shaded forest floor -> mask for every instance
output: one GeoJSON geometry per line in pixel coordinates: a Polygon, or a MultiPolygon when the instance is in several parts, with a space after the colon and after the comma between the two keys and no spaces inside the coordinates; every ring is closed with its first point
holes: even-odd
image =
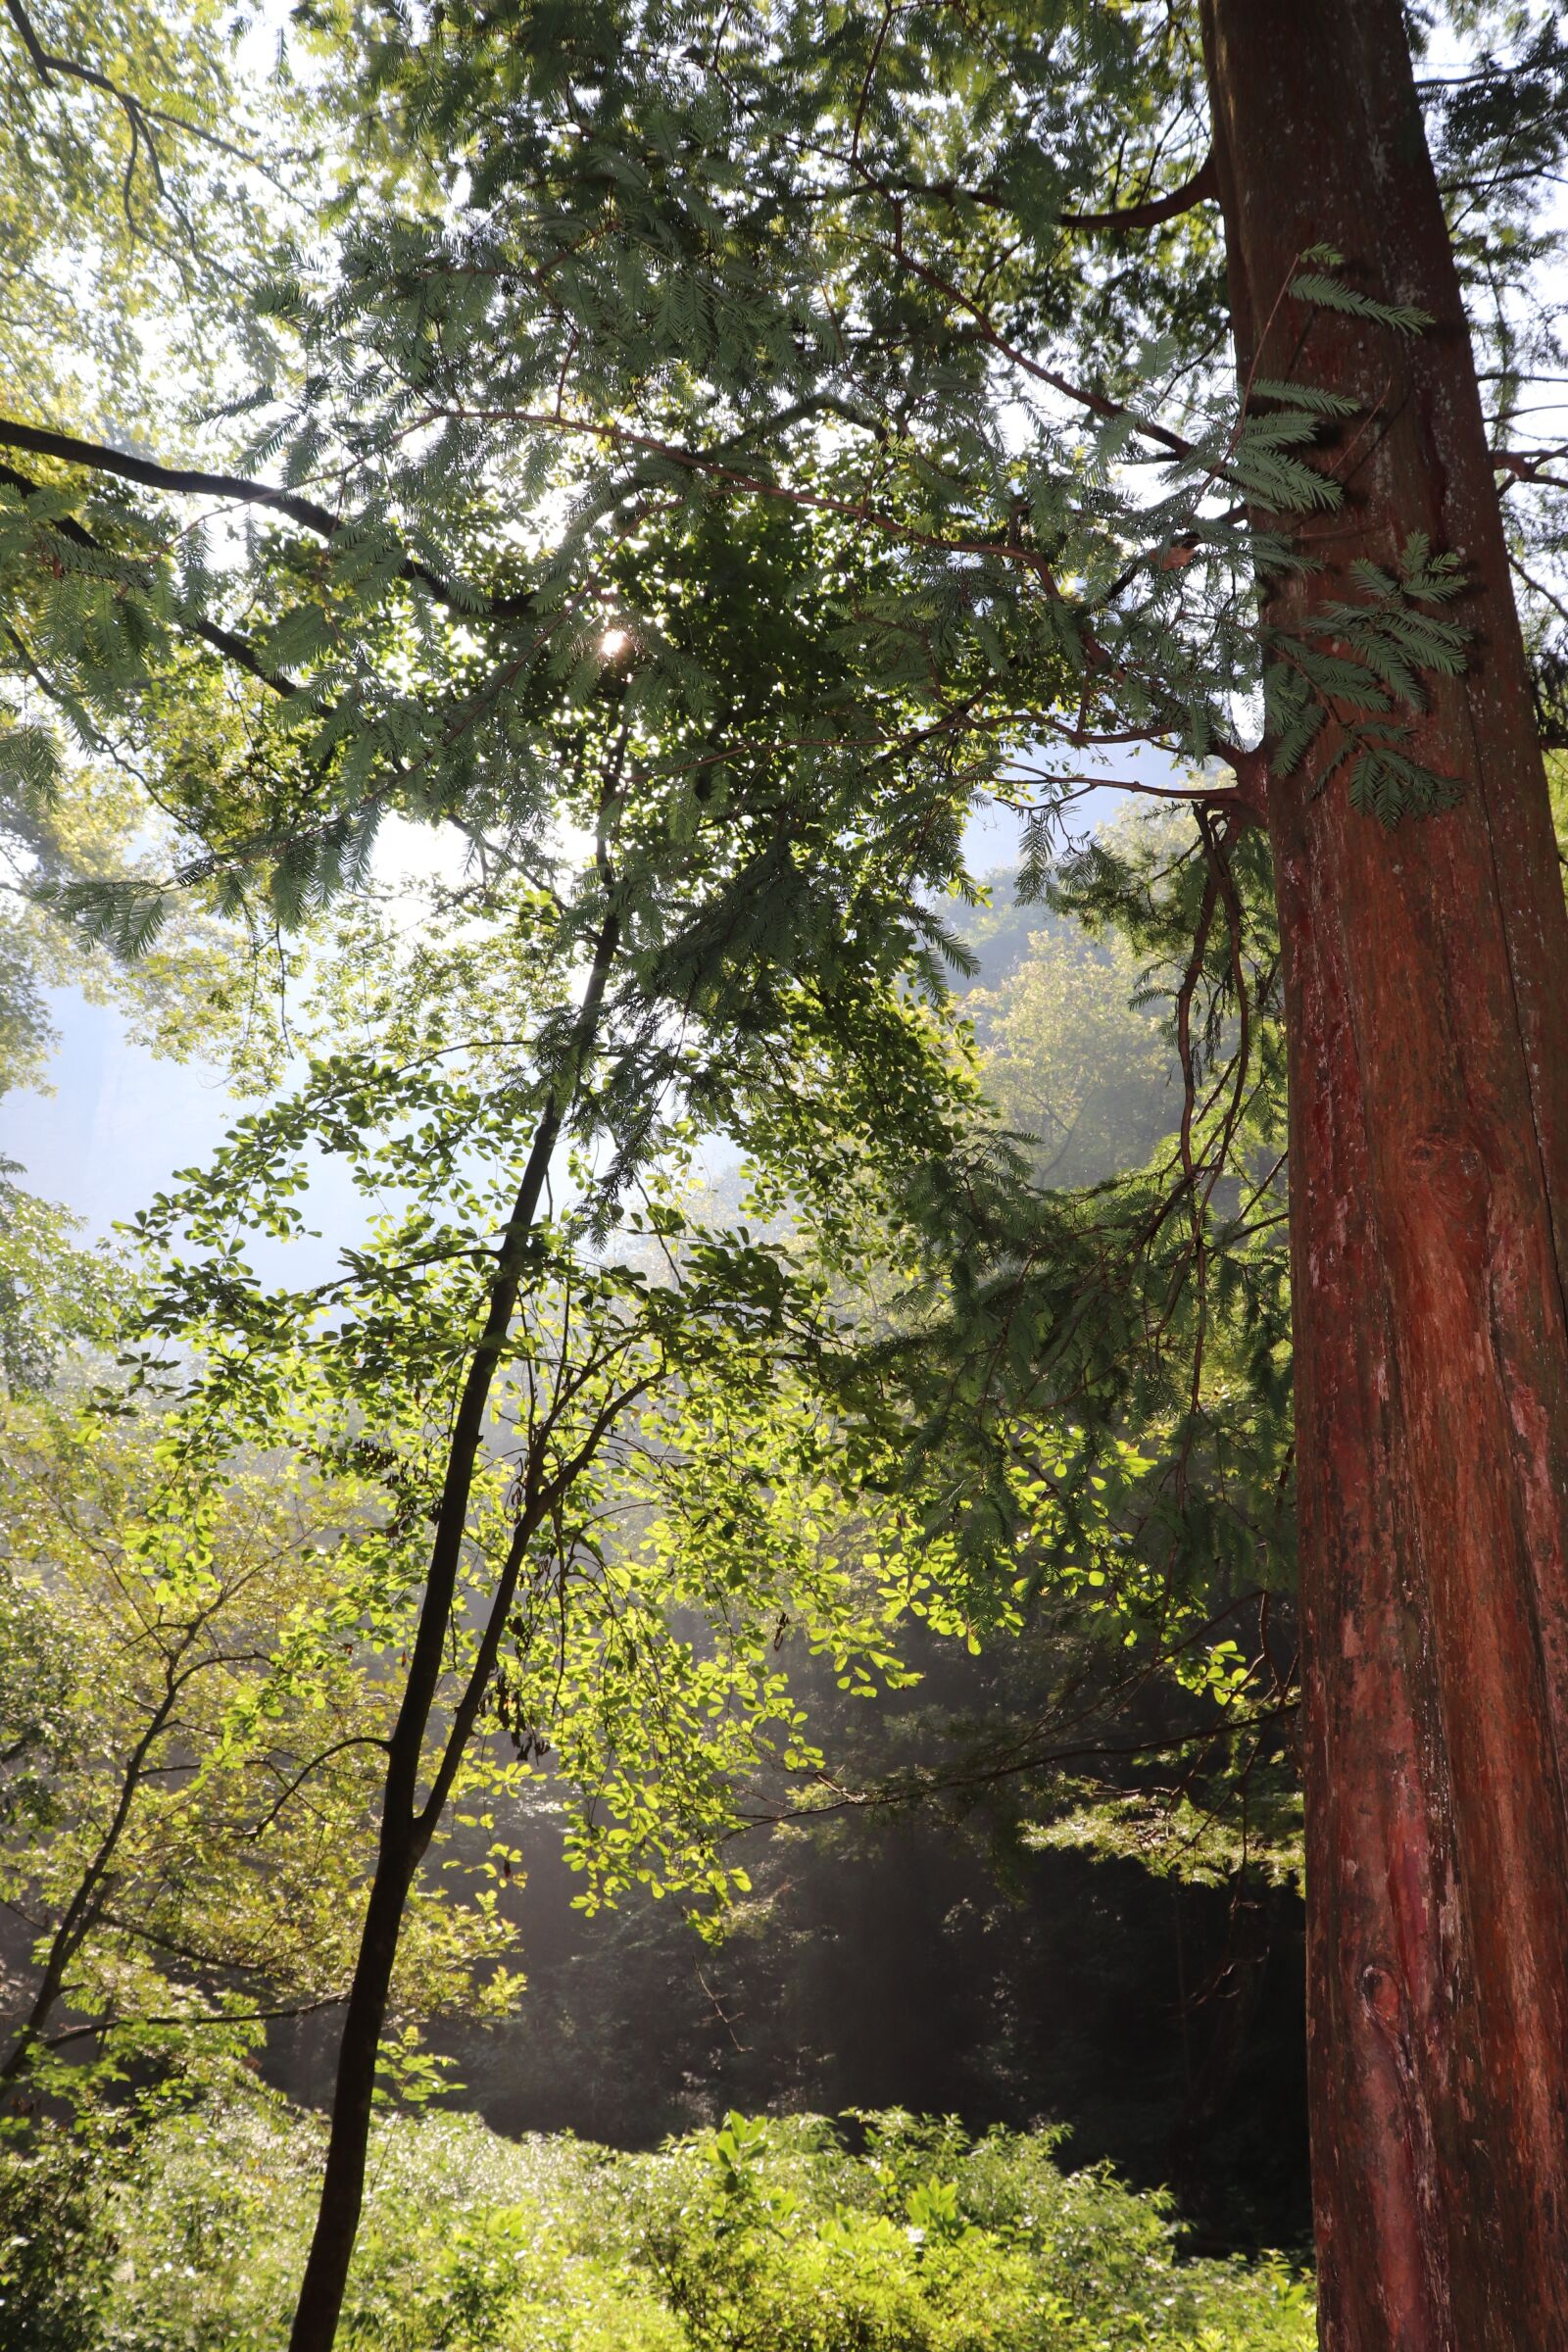
{"type": "MultiPolygon", "coordinates": [[[[1315,2339],[1309,2285],[1279,2259],[1182,2260],[1162,2197],[1129,2190],[1102,2167],[1068,2175],[1056,2160],[1057,2133],[995,2132],[980,2139],[896,2112],[853,2120],[854,2147],[820,2119],[728,2124],[646,2155],[619,2154],[564,2134],[510,2142],[470,2117],[387,2118],[376,2132],[368,2206],[341,2341],[363,2352],[1306,2352],[1315,2339]]],[[[272,2352],[281,2346],[303,2258],[319,2157],[318,2124],[264,2097],[227,2110],[166,2118],[128,2160],[2,2158],[9,2243],[0,2247],[0,2345],[17,2352],[272,2352]]]]}

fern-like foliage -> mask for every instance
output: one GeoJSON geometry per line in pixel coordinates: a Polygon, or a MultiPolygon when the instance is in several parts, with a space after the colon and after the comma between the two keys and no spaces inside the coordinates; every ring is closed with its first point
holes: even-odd
{"type": "Polygon", "coordinates": [[[1410,535],[1396,576],[1365,561],[1350,565],[1350,577],[1363,594],[1357,600],[1334,599],[1314,609],[1294,630],[1272,629],[1264,679],[1267,720],[1276,773],[1292,774],[1332,720],[1336,734],[1331,757],[1318,772],[1317,790],[1348,765],[1351,804],[1391,828],[1404,815],[1429,813],[1454,804],[1459,784],[1426,765],[1413,752],[1414,724],[1428,709],[1429,678],[1457,676],[1464,667],[1469,633],[1441,612],[1465,586],[1462,564],[1454,554],[1434,554],[1425,534],[1410,535]]]}

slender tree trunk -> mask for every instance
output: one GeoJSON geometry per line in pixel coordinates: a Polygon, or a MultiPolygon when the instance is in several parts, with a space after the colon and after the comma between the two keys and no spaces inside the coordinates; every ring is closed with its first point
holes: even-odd
{"type": "Polygon", "coordinates": [[[361,2214],[375,2079],[406,1900],[413,1873],[412,1825],[405,1814],[384,1826],[340,2038],[326,2159],[314,2231],[290,2338],[291,2352],[329,2352],[334,2341],[361,2214]]]}
{"type": "Polygon", "coordinates": [[[1411,532],[1462,557],[1472,587],[1456,614],[1473,633],[1466,675],[1437,685],[1413,750],[1464,787],[1457,808],[1388,831],[1349,808],[1345,770],[1323,784],[1333,726],[1299,772],[1267,788],[1286,964],[1308,1823],[1309,2065],[1322,2340],[1330,2352],[1530,2352],[1568,2344],[1568,926],[1472,356],[1396,0],[1203,0],[1203,26],[1241,371],[1324,384],[1362,404],[1329,455],[1348,492],[1343,511],[1299,530],[1323,570],[1271,590],[1265,617],[1286,626],[1321,599],[1358,594],[1346,569],[1359,556],[1392,569],[1411,532]],[[1352,281],[1384,301],[1420,304],[1437,323],[1415,339],[1281,297],[1302,248],[1337,246],[1352,281]]]}
{"type": "MultiPolygon", "coordinates": [[[[601,928],[565,1068],[540,1119],[508,1225],[482,1334],[468,1363],[455,1413],[429,1564],[404,1690],[388,1749],[378,1846],[340,2041],[321,2193],[290,2336],[290,2352],[332,2352],[362,2211],[376,2068],[409,1888],[440,1819],[454,1766],[472,1730],[535,1518],[525,1505],[492,1599],[490,1627],[476,1661],[469,1703],[460,1704],[424,1806],[417,1803],[420,1768],[458,1592],[458,1576],[491,1392],[515,1309],[534,1225],[553,1155],[598,1030],[608,977],[620,941],[620,918],[612,907],[601,928]]],[[[607,786],[607,807],[616,790],[625,739],[623,730],[607,786]]],[[[599,864],[607,886],[611,880],[601,818],[599,864]]]]}

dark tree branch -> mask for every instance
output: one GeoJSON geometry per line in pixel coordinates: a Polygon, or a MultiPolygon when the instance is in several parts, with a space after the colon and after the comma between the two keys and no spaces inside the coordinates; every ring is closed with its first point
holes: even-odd
{"type": "Polygon", "coordinates": [[[1084,230],[1120,232],[1153,227],[1195,209],[1200,203],[1217,198],[1218,185],[1212,153],[1191,178],[1166,196],[1129,207],[1100,213],[1060,216],[1061,226],[1084,230]]]}
{"type": "MultiPolygon", "coordinates": [[[[183,614],[177,623],[280,696],[291,696],[301,691],[300,683],[285,673],[270,668],[248,639],[220,625],[192,614],[183,614]]],[[[45,527],[74,545],[103,556],[110,553],[99,539],[72,516],[51,517],[45,527]]],[[[41,494],[44,486],[0,461],[0,486],[17,490],[26,500],[41,494]]]]}
{"type": "Polygon", "coordinates": [[[45,85],[53,88],[59,75],[75,79],[108,95],[123,110],[132,132],[132,170],[137,135],[147,143],[151,168],[161,195],[165,189],[151,126],[154,122],[180,132],[249,165],[255,162],[242,148],[181,116],[145,103],[99,70],[44,47],[22,0],[4,0],[5,10],[16,26],[34,69],[45,85]]]}
{"type": "Polygon", "coordinates": [[[1494,452],[1492,461],[1494,471],[1506,473],[1515,480],[1526,482],[1540,482],[1549,487],[1564,487],[1561,477],[1549,475],[1544,469],[1568,458],[1568,447],[1559,445],[1537,450],[1499,450],[1494,452]]]}
{"type": "MultiPolygon", "coordinates": [[[[1181,459],[1197,459],[1201,454],[1191,441],[1093,388],[1079,385],[1038,363],[1004,337],[987,312],[973,297],[908,253],[899,229],[891,253],[897,264],[967,312],[983,341],[1012,365],[1105,421],[1126,419],[1136,431],[1181,459]]],[[[1227,473],[1217,473],[1216,478],[1231,479],[1227,473]]]]}
{"type": "MultiPolygon", "coordinates": [[[[349,528],[348,519],[316,501],[245,477],[222,472],[169,467],[107,445],[0,416],[0,446],[22,449],[176,495],[211,495],[275,511],[328,542],[349,528]]],[[[466,596],[426,564],[406,556],[399,566],[398,577],[419,585],[450,611],[469,619],[512,619],[524,617],[532,608],[532,596],[489,598],[466,596]]]]}
{"type": "MultiPolygon", "coordinates": [[[[490,1395],[526,1274],[552,1157],[564,1133],[596,1046],[610,972],[620,948],[621,926],[609,852],[609,827],[619,794],[630,726],[624,715],[601,797],[596,859],[608,902],[567,1053],[544,1102],[499,1251],[484,1325],[468,1356],[448,1438],[445,1473],[403,1693],[390,1737],[377,1848],[345,2012],[319,2205],[290,2335],[290,2352],[332,2352],[363,2198],[367,2147],[380,2042],[410,1885],[431,1839],[460,1756],[451,1735],[426,1804],[417,1808],[418,1774],[454,1615],[476,1467],[482,1454],[490,1395]]],[[[508,1603],[533,1528],[550,1504],[551,1490],[535,1490],[525,1499],[504,1572],[508,1603]]],[[[465,1739],[471,1728],[504,1628],[493,1616],[463,1705],[465,1739]]]]}
{"type": "Polygon", "coordinates": [[[1106,1760],[1120,1764],[1167,1756],[1201,1756],[1220,1742],[1257,1728],[1295,1717],[1299,1701],[1289,1699],[1259,1708],[1239,1721],[1129,1743],[1095,1741],[1001,1752],[949,1771],[925,1769],[903,1779],[852,1789],[828,1780],[833,1795],[802,1804],[744,1813],[733,1836],[742,1836],[760,1827],[811,1822],[834,1813],[919,1804],[933,1796],[990,1788],[1006,1779],[1053,1770],[1071,1763],[1106,1760]]]}
{"type": "Polygon", "coordinates": [[[345,1995],[337,1993],[311,2000],[242,2011],[138,2017],[111,2015],[47,2035],[40,2046],[53,2050],[83,2038],[141,2030],[186,2030],[299,2019],[342,2005],[345,1995]]]}
{"type": "Polygon", "coordinates": [[[251,1840],[259,1840],[274,1824],[291,1799],[311,1777],[338,1755],[351,1749],[366,1747],[387,1748],[387,1740],[382,1736],[363,1735],[343,1739],[310,1759],[286,1784],[277,1797],[249,1833],[251,1840]]]}

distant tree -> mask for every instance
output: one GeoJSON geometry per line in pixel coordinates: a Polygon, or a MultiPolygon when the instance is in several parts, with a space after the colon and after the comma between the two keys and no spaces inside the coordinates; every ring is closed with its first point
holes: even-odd
{"type": "Polygon", "coordinates": [[[1112,929],[1097,940],[1060,918],[1042,927],[1039,908],[1021,951],[994,985],[969,987],[963,995],[963,1010],[975,1026],[983,1085],[1010,1128],[1039,1139],[1034,1178],[1052,1189],[1072,1189],[1097,1184],[1143,1164],[1171,1133],[1181,1110],[1181,1072],[1169,1038],[1167,974],[1147,972],[1130,941],[1112,929]]]}

